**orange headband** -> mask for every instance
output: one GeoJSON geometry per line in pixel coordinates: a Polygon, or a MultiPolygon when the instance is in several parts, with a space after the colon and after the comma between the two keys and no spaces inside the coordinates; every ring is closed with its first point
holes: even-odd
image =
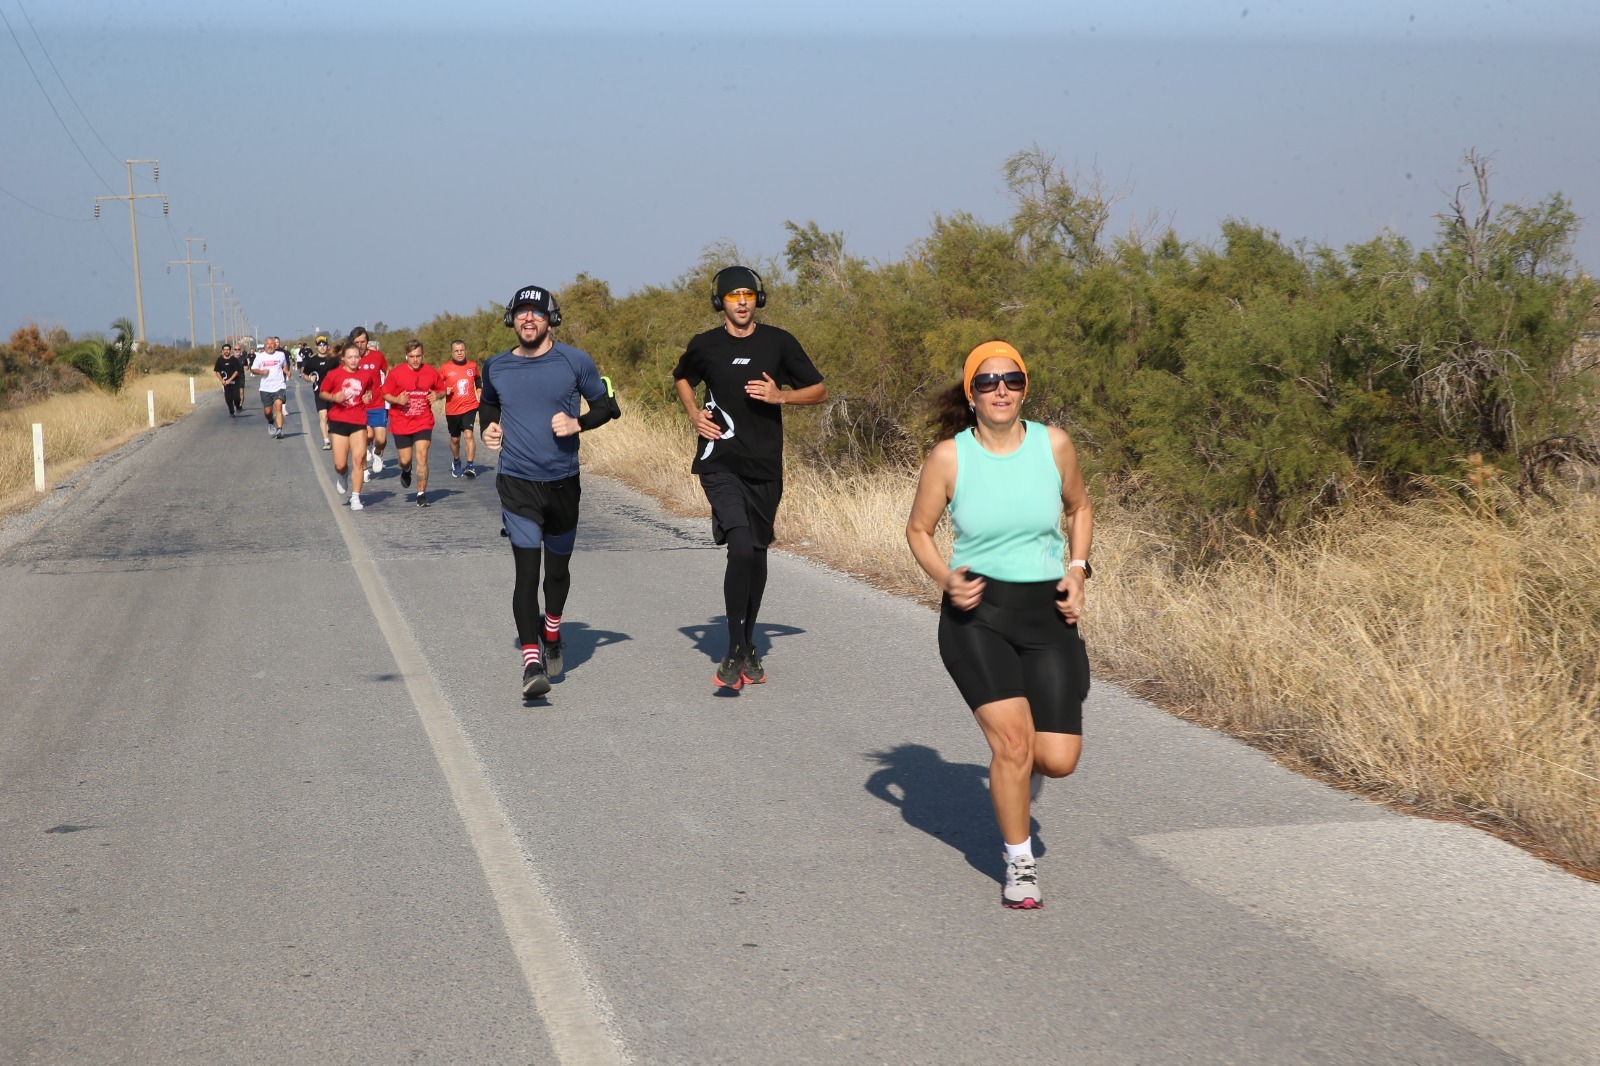
{"type": "Polygon", "coordinates": [[[1026,364],[1015,348],[1008,343],[1001,341],[991,341],[978,345],[967,357],[964,365],[963,383],[966,396],[970,401],[972,397],[972,380],[982,362],[992,358],[1004,358],[1013,361],[1023,373],[1027,373],[1026,364]]]}

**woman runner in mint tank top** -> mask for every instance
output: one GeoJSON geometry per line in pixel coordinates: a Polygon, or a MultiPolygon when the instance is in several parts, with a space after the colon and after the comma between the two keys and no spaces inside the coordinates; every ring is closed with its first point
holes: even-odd
{"type": "Polygon", "coordinates": [[[1064,777],[1075,770],[1082,746],[1082,703],[1089,688],[1089,665],[1076,627],[1084,609],[1094,517],[1074,447],[1064,430],[1021,419],[1028,370],[1019,352],[1003,341],[981,344],[966,357],[962,384],[945,395],[939,420],[945,432],[924,463],[907,527],[907,540],[918,563],[943,590],[939,631],[940,655],[991,746],[990,793],[1005,846],[1004,906],[1029,910],[1043,905],[1031,841],[1030,806],[1044,777],[1064,777]],[[956,538],[947,564],[935,546],[934,529],[947,511],[956,538]]]}

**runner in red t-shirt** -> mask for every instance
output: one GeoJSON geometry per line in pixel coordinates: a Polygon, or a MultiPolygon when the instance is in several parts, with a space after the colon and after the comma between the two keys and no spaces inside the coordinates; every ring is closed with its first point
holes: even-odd
{"type": "MultiPolygon", "coordinates": [[[[387,442],[387,408],[381,394],[381,389],[375,389],[371,399],[366,406],[366,421],[369,428],[369,444],[366,459],[371,474],[375,476],[383,470],[382,454],[387,442]]],[[[356,345],[360,353],[359,369],[376,371],[380,381],[389,368],[386,358],[378,348],[370,345],[369,337],[365,328],[357,327],[351,331],[349,340],[356,345]]]]}
{"type": "Polygon", "coordinates": [[[413,338],[405,344],[405,362],[388,372],[382,390],[383,398],[389,405],[389,419],[392,426],[400,464],[400,480],[403,488],[410,486],[415,467],[417,483],[416,503],[427,508],[428,456],[435,419],[431,401],[445,396],[444,383],[435,369],[423,362],[423,344],[413,338]]]}
{"type": "Polygon", "coordinates": [[[364,464],[359,458],[365,454],[367,434],[366,405],[372,397],[381,393],[381,382],[376,371],[360,369],[361,353],[357,344],[349,343],[344,348],[340,365],[324,374],[318,384],[319,396],[330,404],[328,415],[337,490],[342,495],[346,490],[346,476],[349,480],[351,510],[362,510],[360,492],[363,482],[364,464]]]}
{"type": "Polygon", "coordinates": [[[438,369],[448,394],[445,410],[447,427],[452,455],[452,476],[477,477],[474,463],[475,455],[474,424],[479,406],[481,387],[477,364],[467,359],[467,347],[464,341],[456,340],[451,343],[451,359],[438,369]],[[465,471],[461,463],[461,445],[465,437],[465,471]]]}

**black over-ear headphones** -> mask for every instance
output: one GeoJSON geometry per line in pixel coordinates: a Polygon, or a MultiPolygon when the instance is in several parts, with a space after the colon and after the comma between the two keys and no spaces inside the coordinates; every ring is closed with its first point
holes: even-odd
{"type": "MultiPolygon", "coordinates": [[[[546,290],[542,290],[547,298],[550,306],[547,316],[549,326],[553,329],[561,325],[562,318],[560,309],[553,292],[546,290]]],[[[514,319],[514,309],[518,300],[514,297],[512,302],[508,304],[503,319],[504,325],[508,328],[513,327],[514,319]]],[[[517,295],[521,296],[521,290],[517,295]]]]}
{"type": "Polygon", "coordinates": [[[764,307],[766,302],[766,294],[763,281],[759,274],[750,268],[737,266],[720,269],[712,279],[710,293],[713,310],[718,313],[722,313],[724,309],[722,297],[717,294],[721,277],[730,270],[743,270],[756,279],[756,297],[755,306],[759,309],[764,307]]]}

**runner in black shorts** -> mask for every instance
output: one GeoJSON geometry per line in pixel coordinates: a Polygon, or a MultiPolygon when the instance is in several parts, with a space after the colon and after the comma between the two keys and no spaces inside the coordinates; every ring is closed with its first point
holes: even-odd
{"type": "Polygon", "coordinates": [[[519,346],[489,358],[483,366],[480,411],[484,446],[501,451],[496,482],[502,505],[501,524],[512,545],[515,568],[513,610],[523,657],[522,697],[526,700],[544,696],[564,667],[560,627],[570,586],[570,559],[575,546],[579,506],[579,433],[602,425],[620,413],[608,385],[587,353],[554,340],[551,331],[560,324],[560,310],[548,289],[526,285],[508,302],[504,322],[516,331],[519,346]],[[544,611],[539,602],[541,562],[544,570],[544,611]],[[582,402],[589,410],[578,414],[582,402]]]}
{"type": "Polygon", "coordinates": [[[330,450],[331,444],[328,412],[333,405],[321,396],[319,384],[322,376],[340,365],[340,357],[331,351],[329,337],[320,333],[315,339],[315,351],[305,358],[300,367],[302,377],[313,384],[316,395],[315,401],[322,437],[323,450],[330,450]]]}
{"type": "Polygon", "coordinates": [[[458,339],[451,342],[451,358],[438,368],[447,392],[445,410],[449,443],[452,455],[452,477],[476,478],[474,428],[478,413],[480,385],[477,363],[467,358],[467,346],[463,340],[458,339]],[[465,445],[465,469],[462,465],[463,436],[465,445]]]}
{"type": "Polygon", "coordinates": [[[377,370],[360,368],[361,351],[352,343],[344,346],[341,365],[322,375],[318,388],[319,396],[331,403],[329,415],[336,492],[342,495],[347,489],[350,493],[349,505],[354,512],[364,509],[360,497],[365,471],[364,459],[367,434],[367,405],[372,395],[381,391],[381,379],[377,370]]]}
{"type": "Polygon", "coordinates": [[[945,434],[924,463],[907,528],[907,539],[917,561],[944,591],[939,628],[941,658],[990,743],[990,795],[1005,845],[1006,877],[1001,902],[1012,909],[1029,909],[1043,905],[1032,850],[1030,805],[1044,777],[1063,777],[1074,771],[1082,748],[1082,703],[1089,688],[1089,663],[1076,627],[1084,608],[1094,517],[1072,441],[1064,431],[1020,418],[1028,379],[1024,360],[1011,345],[993,340],[977,347],[966,359],[962,384],[943,396],[938,420],[945,434]],[[956,540],[947,565],[935,545],[934,531],[948,509],[956,540]],[[1060,532],[1064,514],[1068,537],[1060,532]]]}
{"type": "Polygon", "coordinates": [[[774,538],[774,526],[782,492],[782,406],[820,404],[828,397],[823,378],[792,333],[754,320],[755,311],[767,302],[761,278],[751,269],[734,265],[718,272],[711,284],[712,307],[724,317],[722,325],[692,338],[674,370],[676,392],[699,439],[691,471],[699,476],[713,513],[713,541],[729,548],[723,586],[729,649],[714,674],[714,685],[738,691],[746,683],[762,684],[767,677],[756,644],[756,621],[767,578],[767,550],[774,538]],[[705,383],[704,402],[697,400],[695,388],[705,383]]]}
{"type": "Polygon", "coordinates": [[[243,400],[242,377],[245,368],[243,360],[235,355],[231,343],[224,343],[214,366],[214,371],[222,384],[225,402],[230,418],[243,410],[243,400]]]}

